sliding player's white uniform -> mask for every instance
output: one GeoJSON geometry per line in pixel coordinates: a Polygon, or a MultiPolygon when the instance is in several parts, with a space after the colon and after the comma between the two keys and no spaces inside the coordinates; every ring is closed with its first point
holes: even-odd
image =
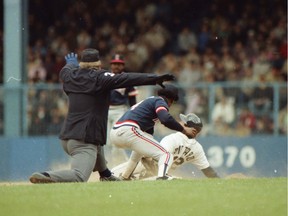
{"type": "Polygon", "coordinates": [[[171,153],[173,154],[173,163],[171,167],[171,169],[175,169],[179,166],[185,163],[191,163],[196,166],[197,169],[201,170],[206,168],[210,166],[202,146],[201,145],[196,139],[190,139],[185,135],[183,133],[177,132],[178,133],[173,133],[163,138],[160,143],[163,147],[171,153]]]}
{"type": "MultiPolygon", "coordinates": [[[[167,151],[171,153],[173,157],[173,162],[170,171],[177,168],[185,163],[190,163],[194,165],[197,169],[202,170],[211,166],[208,161],[202,146],[196,139],[189,139],[187,136],[180,132],[176,132],[166,136],[161,140],[160,145],[164,147],[167,151]]],[[[151,158],[142,158],[141,163],[138,164],[133,174],[136,179],[141,179],[152,176],[157,174],[157,162],[152,160],[151,158]]],[[[112,169],[113,175],[119,176],[125,169],[126,163],[124,163],[119,165],[112,169]]]]}

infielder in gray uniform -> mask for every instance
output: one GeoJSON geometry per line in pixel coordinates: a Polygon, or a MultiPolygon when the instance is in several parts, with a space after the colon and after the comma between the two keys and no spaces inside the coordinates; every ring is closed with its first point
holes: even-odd
{"type": "MultiPolygon", "coordinates": [[[[139,93],[135,87],[131,86],[131,87],[116,89],[111,90],[110,99],[110,103],[108,115],[107,143],[106,150],[109,149],[110,151],[110,157],[107,157],[108,165],[112,166],[112,167],[124,162],[128,161],[128,156],[124,149],[119,148],[110,142],[110,138],[109,134],[113,126],[122,115],[132,106],[136,103],[136,95],[139,93]]],[[[125,65],[124,57],[120,54],[116,54],[112,56],[110,63],[111,72],[117,74],[124,73],[125,65]]]]}
{"type": "MultiPolygon", "coordinates": [[[[170,169],[170,175],[176,169],[184,164],[189,163],[195,165],[197,169],[202,171],[205,176],[209,178],[218,178],[218,175],[210,165],[208,161],[202,146],[195,138],[188,138],[185,134],[178,132],[166,136],[160,141],[160,145],[164,148],[169,152],[170,152],[173,158],[173,162],[170,169]]],[[[141,162],[139,163],[131,176],[134,176],[127,180],[145,179],[152,176],[157,176],[158,168],[157,161],[152,159],[154,158],[142,157],[141,162]]],[[[185,125],[191,128],[195,128],[197,131],[197,135],[201,130],[203,125],[200,119],[197,115],[191,113],[187,115],[180,114],[180,118],[185,125]]],[[[112,169],[112,171],[116,176],[121,177],[122,173],[124,173],[128,164],[128,162],[119,165],[112,169]]]]}
{"type": "Polygon", "coordinates": [[[157,175],[159,180],[170,180],[171,178],[166,175],[173,161],[170,153],[160,145],[158,141],[153,138],[154,128],[155,122],[159,120],[162,124],[171,129],[181,132],[189,137],[194,137],[196,134],[196,130],[180,124],[169,114],[169,108],[173,103],[173,102],[178,100],[178,90],[175,86],[167,84],[165,88],[158,90],[158,96],[152,96],[136,104],[122,116],[114,126],[110,134],[111,141],[117,146],[123,148],[131,149],[132,152],[125,171],[122,174],[121,178],[125,179],[129,179],[135,168],[143,156],[147,157],[151,157],[158,162],[158,173],[157,175]]]}
{"type": "Polygon", "coordinates": [[[110,97],[110,91],[114,89],[136,85],[154,85],[158,84],[162,86],[163,81],[173,80],[175,76],[167,74],[160,76],[153,74],[132,73],[114,74],[109,71],[101,69],[101,63],[98,50],[94,49],[85,49],[82,53],[80,62],[78,65],[77,54],[71,53],[65,56],[66,64],[60,72],[60,78],[63,84],[63,89],[68,97],[69,103],[68,113],[62,128],[60,135],[61,142],[64,150],[71,158],[71,168],[66,170],[39,172],[33,173],[29,180],[33,183],[73,182],[87,182],[93,170],[99,172],[101,181],[117,181],[119,179],[112,175],[110,170],[106,166],[106,161],[104,155],[103,146],[106,142],[107,124],[107,120],[110,97]]]}

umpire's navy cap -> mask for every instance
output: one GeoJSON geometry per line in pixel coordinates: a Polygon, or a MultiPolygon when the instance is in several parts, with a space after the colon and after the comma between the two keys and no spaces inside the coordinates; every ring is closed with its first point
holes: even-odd
{"type": "Polygon", "coordinates": [[[179,115],[179,116],[182,122],[183,121],[187,127],[193,127],[199,130],[200,128],[200,131],[203,126],[203,124],[201,120],[197,115],[193,113],[190,113],[186,115],[182,114],[179,115]]]}
{"type": "Polygon", "coordinates": [[[81,60],[79,61],[84,62],[96,62],[100,60],[99,53],[100,52],[96,49],[90,48],[85,49],[83,50],[81,56],[81,60]]]}
{"type": "Polygon", "coordinates": [[[111,60],[110,63],[110,64],[115,63],[120,63],[125,64],[124,57],[123,56],[119,54],[114,54],[116,55],[113,55],[111,60]]]}
{"type": "Polygon", "coordinates": [[[171,84],[167,84],[166,83],[165,88],[163,88],[158,90],[158,94],[159,96],[163,96],[167,98],[172,99],[175,101],[178,101],[179,97],[178,96],[178,88],[175,86],[171,84]]]}

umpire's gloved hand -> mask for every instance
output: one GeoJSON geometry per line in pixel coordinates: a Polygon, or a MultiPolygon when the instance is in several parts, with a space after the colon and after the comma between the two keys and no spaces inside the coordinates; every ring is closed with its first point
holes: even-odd
{"type": "Polygon", "coordinates": [[[175,80],[175,76],[170,74],[166,74],[159,76],[159,78],[157,82],[155,82],[163,88],[165,88],[165,86],[163,84],[164,81],[171,81],[175,80]]]}
{"type": "Polygon", "coordinates": [[[77,58],[78,57],[77,54],[76,54],[72,52],[73,53],[70,53],[65,56],[66,64],[72,64],[76,66],[80,66],[79,65],[77,58]]]}

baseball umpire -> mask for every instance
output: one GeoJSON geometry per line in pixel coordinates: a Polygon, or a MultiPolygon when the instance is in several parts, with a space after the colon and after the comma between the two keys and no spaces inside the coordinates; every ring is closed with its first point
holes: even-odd
{"type": "MultiPolygon", "coordinates": [[[[113,126],[117,121],[128,109],[130,107],[136,104],[136,97],[138,93],[137,88],[132,86],[130,87],[115,89],[111,90],[110,103],[108,115],[107,146],[110,150],[110,157],[107,157],[108,165],[113,166],[127,161],[128,157],[124,149],[118,148],[114,144],[110,142],[110,138],[109,133],[113,126]]],[[[114,74],[124,73],[125,68],[125,64],[124,55],[116,54],[112,56],[110,63],[111,72],[116,73],[114,74]]]]}
{"type": "Polygon", "coordinates": [[[80,63],[78,65],[77,54],[71,53],[65,56],[66,64],[60,71],[60,78],[63,83],[63,89],[68,97],[68,113],[64,122],[60,135],[61,143],[64,150],[71,158],[71,168],[64,170],[40,172],[33,173],[29,180],[33,183],[75,182],[87,182],[93,170],[99,172],[101,181],[115,181],[119,179],[112,175],[106,164],[103,148],[106,142],[107,124],[107,118],[110,99],[110,93],[111,89],[122,88],[134,85],[154,85],[158,84],[163,86],[163,81],[173,80],[175,76],[167,74],[160,76],[153,74],[131,73],[114,74],[109,71],[101,69],[101,62],[98,50],[89,48],[82,51],[80,63]]]}
{"type": "Polygon", "coordinates": [[[166,174],[173,161],[173,158],[170,153],[161,146],[157,140],[153,138],[154,128],[155,122],[158,120],[167,127],[173,130],[179,131],[190,137],[194,137],[196,134],[196,130],[183,126],[172,117],[169,112],[169,108],[173,103],[173,102],[178,100],[178,89],[174,86],[168,83],[165,88],[158,90],[158,96],[152,96],[136,104],[122,116],[114,126],[110,134],[111,141],[117,146],[123,148],[127,148],[132,150],[126,169],[122,174],[121,178],[124,180],[129,179],[137,165],[143,156],[150,157],[158,161],[158,180],[171,180],[166,174]]]}

